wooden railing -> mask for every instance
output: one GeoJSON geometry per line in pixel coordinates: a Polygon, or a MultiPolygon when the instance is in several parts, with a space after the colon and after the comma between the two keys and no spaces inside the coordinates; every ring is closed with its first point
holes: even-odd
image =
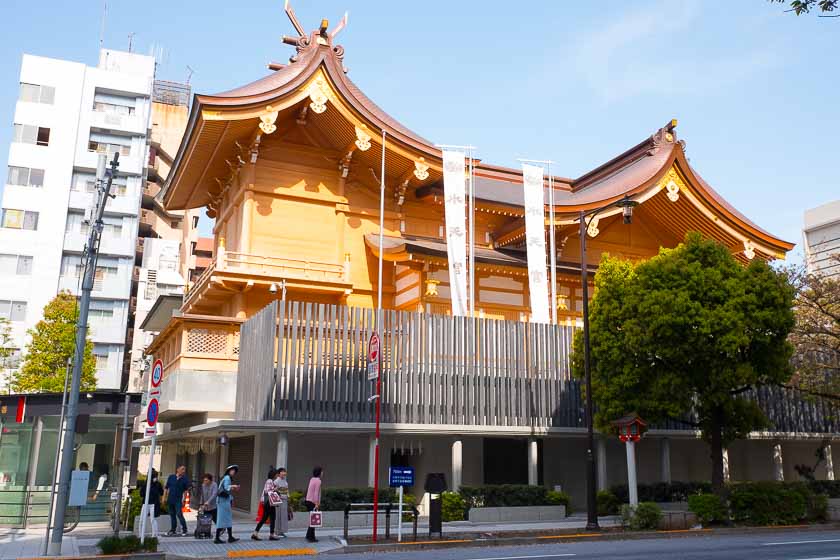
{"type": "Polygon", "coordinates": [[[240,341],[239,325],[225,322],[205,322],[187,319],[161,334],[152,347],[152,353],[156,359],[161,359],[164,365],[164,378],[171,372],[176,370],[221,371],[236,372],[239,355],[240,341]]]}
{"type": "Polygon", "coordinates": [[[239,269],[250,272],[255,272],[271,276],[299,278],[330,282],[342,282],[346,281],[345,266],[337,264],[317,261],[262,255],[258,255],[236,252],[224,252],[224,269],[239,269]]]}

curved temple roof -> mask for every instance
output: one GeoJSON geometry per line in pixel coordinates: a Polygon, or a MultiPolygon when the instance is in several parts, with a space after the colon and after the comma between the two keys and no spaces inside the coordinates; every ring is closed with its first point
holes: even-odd
{"type": "MultiPolygon", "coordinates": [[[[315,31],[308,37],[301,35],[296,41],[297,52],[288,65],[269,65],[276,71],[252,83],[219,94],[195,96],[189,123],[168,181],[160,195],[168,209],[191,208],[208,205],[221,189],[218,176],[226,170],[225,159],[235,155],[234,145],[241,149],[241,141],[251,142],[258,137],[260,118],[273,112],[288,110],[311,95],[313,87],[318,86],[344,119],[356,126],[366,128],[375,143],[383,130],[388,134],[388,150],[401,157],[405,166],[422,157],[435,175],[415,190],[418,198],[442,193],[441,169],[442,153],[433,143],[403,126],[375,104],[347,77],[343,62],[344,48],[332,44],[333,35],[315,31]]],[[[692,195],[692,199],[715,223],[721,220],[741,238],[754,239],[767,249],[768,256],[782,256],[794,246],[759,227],[729,204],[687,162],[683,141],[677,141],[675,119],[637,145],[577,179],[555,177],[555,211],[560,221],[575,222],[580,211],[596,208],[626,196],[645,198],[665,188],[668,177],[675,173],[692,195]]],[[[478,162],[475,167],[475,194],[479,204],[511,208],[520,215],[523,203],[521,171],[478,162]]]]}

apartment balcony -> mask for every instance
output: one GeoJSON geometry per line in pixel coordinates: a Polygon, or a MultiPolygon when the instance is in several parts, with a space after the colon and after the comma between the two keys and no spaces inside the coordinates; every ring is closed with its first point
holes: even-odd
{"type": "Polygon", "coordinates": [[[196,280],[192,288],[185,296],[184,309],[191,312],[198,312],[199,307],[204,304],[209,304],[230,298],[230,289],[235,286],[249,289],[258,285],[267,290],[273,283],[275,287],[282,282],[288,290],[322,294],[338,298],[351,292],[352,288],[349,278],[350,262],[340,263],[235,252],[230,252],[220,249],[204,271],[196,280]]]}
{"type": "MultiPolygon", "coordinates": [[[[123,195],[117,196],[108,200],[106,204],[106,211],[113,214],[130,215],[136,215],[138,211],[138,204],[136,191],[130,189],[123,195]]],[[[93,208],[95,203],[94,198],[94,193],[71,190],[69,200],[68,207],[81,210],[85,210],[89,208],[93,208]]]]}
{"type": "Polygon", "coordinates": [[[107,111],[91,111],[91,127],[99,129],[126,132],[136,135],[141,135],[145,134],[145,124],[140,115],[122,115],[107,111]]]}
{"type": "MultiPolygon", "coordinates": [[[[197,316],[182,314],[176,311],[163,329],[148,348],[147,353],[155,359],[159,359],[164,363],[160,420],[168,422],[182,415],[198,413],[232,414],[234,410],[239,349],[239,328],[242,321],[234,318],[197,316]]],[[[146,323],[157,320],[150,313],[141,328],[154,328],[146,323]]]]}
{"type": "MultiPolygon", "coordinates": [[[[134,239],[127,237],[112,237],[104,235],[100,242],[100,254],[118,256],[130,256],[134,255],[134,239]]],[[[64,250],[81,254],[88,240],[87,236],[75,231],[65,233],[64,242],[64,250]]]]}

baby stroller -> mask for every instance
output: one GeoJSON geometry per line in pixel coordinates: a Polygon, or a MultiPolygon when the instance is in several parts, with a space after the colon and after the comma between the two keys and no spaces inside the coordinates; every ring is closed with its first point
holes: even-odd
{"type": "Polygon", "coordinates": [[[210,539],[212,535],[212,516],[209,514],[204,512],[203,508],[199,508],[197,516],[197,522],[194,534],[196,539],[210,539]]]}

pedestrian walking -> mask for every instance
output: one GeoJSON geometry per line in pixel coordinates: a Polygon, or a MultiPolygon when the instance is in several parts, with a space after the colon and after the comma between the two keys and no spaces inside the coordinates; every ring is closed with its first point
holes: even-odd
{"type": "Polygon", "coordinates": [[[240,486],[233,483],[233,476],[238,472],[239,466],[234,464],[229,466],[225,469],[225,473],[218,486],[217,503],[217,523],[216,536],[213,542],[217,544],[223,543],[220,537],[223,532],[226,528],[228,536],[227,543],[234,543],[240,539],[233,537],[232,528],[232,503],[233,499],[231,492],[239,490],[240,486]]]}
{"type": "Polygon", "coordinates": [[[213,477],[210,473],[205,473],[202,478],[202,485],[200,489],[200,507],[204,513],[211,516],[214,524],[217,522],[217,501],[218,489],[217,485],[213,483],[213,477]]]}
{"type": "Polygon", "coordinates": [[[165,499],[170,518],[171,526],[167,536],[176,536],[177,523],[180,522],[183,537],[187,535],[187,524],[183,514],[182,509],[184,494],[191,486],[190,481],[186,474],[186,467],[183,464],[176,469],[175,474],[170,475],[167,480],[165,487],[165,499]]]}
{"type": "MultiPolygon", "coordinates": [[[[313,469],[312,479],[310,479],[304,503],[308,512],[315,511],[320,511],[321,487],[321,479],[323,472],[322,467],[318,466],[313,469]]],[[[312,527],[308,527],[306,535],[306,540],[310,542],[318,542],[315,536],[315,529],[312,527]]]]}
{"type": "MultiPolygon", "coordinates": [[[[161,501],[164,491],[159,480],[159,476],[156,470],[152,468],[151,477],[151,482],[149,488],[148,513],[150,519],[151,537],[157,537],[159,531],[157,519],[160,515],[161,501]]],[[[146,486],[145,482],[139,482],[138,485],[141,498],[145,504],[146,490],[146,486]]]]}
{"type": "Polygon", "coordinates": [[[293,517],[292,506],[289,500],[289,487],[287,479],[287,470],[283,467],[279,467],[274,480],[274,487],[279,496],[280,501],[276,508],[276,535],[281,538],[286,538],[289,526],[289,522],[293,517]]]}
{"type": "Polygon", "coordinates": [[[261,540],[259,536],[259,532],[268,519],[270,523],[270,527],[269,540],[280,540],[275,536],[276,518],[276,501],[279,496],[276,491],[274,484],[274,479],[277,472],[272,466],[268,472],[264,485],[262,495],[263,513],[252,534],[251,539],[257,541],[261,540]]]}

